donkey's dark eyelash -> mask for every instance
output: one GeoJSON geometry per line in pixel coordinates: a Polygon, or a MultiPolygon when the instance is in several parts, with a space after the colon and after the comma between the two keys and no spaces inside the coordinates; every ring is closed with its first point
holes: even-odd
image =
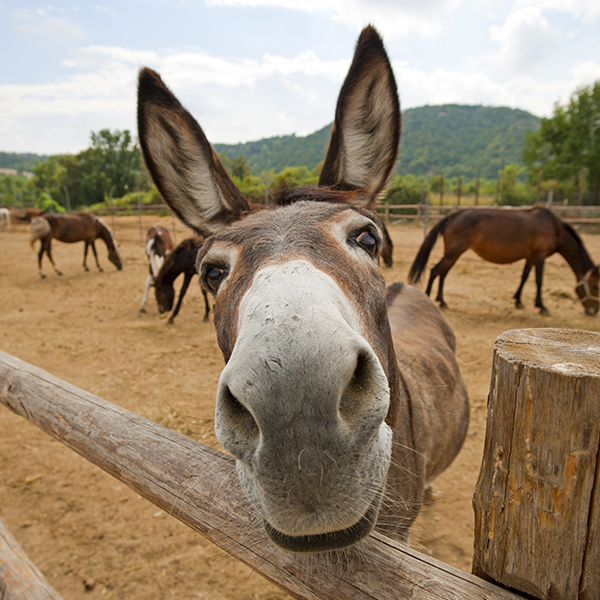
{"type": "Polygon", "coordinates": [[[227,276],[229,272],[229,268],[227,265],[218,263],[206,263],[200,266],[200,279],[201,285],[212,292],[216,292],[222,282],[227,276]]]}

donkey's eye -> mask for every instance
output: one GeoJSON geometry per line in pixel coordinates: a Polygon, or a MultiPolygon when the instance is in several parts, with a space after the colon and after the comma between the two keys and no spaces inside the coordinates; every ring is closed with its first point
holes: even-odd
{"type": "Polygon", "coordinates": [[[371,256],[375,256],[378,250],[378,241],[374,233],[371,229],[365,229],[358,234],[356,238],[356,243],[371,256]]]}
{"type": "Polygon", "coordinates": [[[221,283],[227,274],[227,270],[223,267],[218,266],[214,265],[206,265],[203,269],[202,274],[202,278],[203,282],[211,291],[216,292],[221,283]]]}

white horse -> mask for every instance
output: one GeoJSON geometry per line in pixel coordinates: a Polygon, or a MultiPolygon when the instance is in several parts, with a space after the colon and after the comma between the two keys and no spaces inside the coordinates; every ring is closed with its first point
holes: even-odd
{"type": "Polygon", "coordinates": [[[145,308],[150,288],[154,284],[166,258],[173,249],[174,245],[172,239],[168,230],[161,226],[153,226],[148,229],[145,242],[145,250],[148,261],[149,273],[146,281],[144,293],[139,311],[142,313],[146,312],[145,308]]]}
{"type": "Polygon", "coordinates": [[[369,26],[360,35],[353,61],[339,97],[332,134],[318,187],[288,189],[275,206],[262,210],[251,205],[234,184],[201,129],[152,69],[140,70],[138,112],[139,137],[146,164],[163,198],[189,227],[208,238],[198,253],[197,266],[203,288],[215,296],[214,320],[218,342],[227,363],[220,377],[214,423],[219,442],[235,457],[241,485],[263,519],[269,537],[284,549],[306,552],[332,550],[351,545],[367,535],[374,526],[403,541],[419,511],[427,483],[447,467],[459,451],[466,435],[469,412],[467,394],[454,356],[454,336],[436,306],[418,289],[398,283],[386,288],[377,263],[384,243],[383,225],[373,210],[396,162],[400,132],[400,112],[394,76],[379,34],[369,26]]]}
{"type": "Polygon", "coordinates": [[[4,207],[0,207],[0,231],[9,231],[11,228],[11,215],[9,210],[4,207]]]}

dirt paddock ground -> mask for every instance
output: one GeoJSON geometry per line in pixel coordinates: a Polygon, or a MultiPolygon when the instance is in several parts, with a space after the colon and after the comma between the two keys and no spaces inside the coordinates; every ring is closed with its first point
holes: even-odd
{"type": "MultiPolygon", "coordinates": [[[[152,296],[145,315],[138,312],[148,268],[137,217],[117,217],[115,231],[125,267],[119,272],[108,262],[104,245],[98,242],[99,256],[105,271],[99,273],[88,258],[89,272],[82,270],[83,244],[69,245],[54,242],[54,256],[64,275],[58,278],[45,260],[46,280],[37,275],[36,254],[29,247],[27,227],[18,225],[10,232],[0,232],[0,349],[106,399],[214,447],[218,447],[212,426],[216,386],[223,364],[212,323],[202,323],[203,301],[198,286],[192,284],[173,326],[159,316],[152,296]]],[[[64,599],[138,599],[283,600],[287,595],[252,571],[21,418],[0,405],[0,514],[35,564],[64,599]]],[[[435,482],[433,500],[426,506],[412,532],[413,547],[465,570],[470,570],[473,532],[472,496],[480,465],[494,339],[505,330],[526,327],[560,327],[600,331],[600,317],[586,317],[574,294],[575,277],[562,257],[554,256],[545,263],[544,299],[552,316],[541,317],[533,307],[535,287],[532,275],[522,296],[526,309],[516,310],[511,298],[520,280],[522,263],[502,267],[486,263],[470,252],[461,258],[447,278],[445,296],[450,308],[444,314],[456,333],[458,358],[471,400],[471,422],[465,446],[451,468],[435,482]]],[[[383,270],[387,281],[404,281],[424,234],[418,225],[394,225],[389,228],[395,245],[393,268],[383,270]]],[[[600,260],[600,235],[581,234],[594,261],[600,260]]],[[[143,231],[157,223],[172,228],[172,218],[143,217],[143,231]]],[[[438,240],[430,264],[440,256],[442,243],[438,240]]],[[[178,225],[176,236],[180,242],[188,233],[178,225]]]]}

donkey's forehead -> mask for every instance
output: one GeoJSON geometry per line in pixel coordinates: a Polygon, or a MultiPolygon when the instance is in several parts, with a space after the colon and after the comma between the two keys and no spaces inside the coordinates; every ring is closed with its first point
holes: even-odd
{"type": "Polygon", "coordinates": [[[344,233],[344,229],[350,229],[354,226],[358,227],[374,222],[368,212],[346,205],[312,202],[299,202],[292,205],[269,210],[263,210],[252,214],[214,236],[214,242],[229,243],[238,246],[252,247],[256,251],[260,248],[277,252],[287,252],[320,247],[330,242],[331,238],[330,233],[344,233]]]}

